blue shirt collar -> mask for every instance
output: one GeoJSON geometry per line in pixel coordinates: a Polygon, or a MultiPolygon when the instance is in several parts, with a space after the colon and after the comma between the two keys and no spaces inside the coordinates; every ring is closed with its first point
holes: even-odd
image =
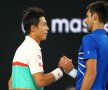
{"type": "Polygon", "coordinates": [[[103,29],[97,29],[92,32],[93,33],[103,34],[107,34],[105,30],[103,29]]]}

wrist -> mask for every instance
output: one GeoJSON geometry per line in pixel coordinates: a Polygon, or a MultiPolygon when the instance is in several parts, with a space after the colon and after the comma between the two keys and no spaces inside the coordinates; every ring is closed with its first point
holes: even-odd
{"type": "Polygon", "coordinates": [[[63,69],[61,68],[57,68],[51,72],[55,77],[55,81],[56,81],[62,77],[63,75],[63,69]]]}
{"type": "Polygon", "coordinates": [[[61,67],[59,67],[63,73],[64,73],[64,69],[61,67]]]}
{"type": "Polygon", "coordinates": [[[74,78],[76,78],[77,72],[77,71],[74,67],[68,74],[67,72],[68,75],[74,78]]]}

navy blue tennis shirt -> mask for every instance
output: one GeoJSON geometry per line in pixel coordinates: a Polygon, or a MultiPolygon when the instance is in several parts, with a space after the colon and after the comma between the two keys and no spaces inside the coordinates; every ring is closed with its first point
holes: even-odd
{"type": "Polygon", "coordinates": [[[98,29],[94,30],[91,34],[89,34],[83,37],[82,42],[82,44],[79,50],[78,57],[78,62],[77,77],[76,90],[80,90],[83,78],[84,78],[84,75],[86,71],[86,60],[90,59],[94,59],[97,60],[97,73],[96,78],[90,90],[106,90],[106,83],[108,79],[108,39],[106,31],[103,29],[98,29]]]}

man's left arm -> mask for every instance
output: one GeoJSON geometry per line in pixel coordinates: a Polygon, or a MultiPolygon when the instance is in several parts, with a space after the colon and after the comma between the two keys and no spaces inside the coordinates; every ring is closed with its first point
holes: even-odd
{"type": "Polygon", "coordinates": [[[8,82],[8,90],[12,90],[12,77],[10,77],[10,80],[8,82]]]}
{"type": "Polygon", "coordinates": [[[90,90],[90,89],[92,86],[96,76],[96,67],[97,61],[94,59],[88,59],[86,62],[86,72],[83,79],[82,83],[81,88],[80,90],[90,90]]]}

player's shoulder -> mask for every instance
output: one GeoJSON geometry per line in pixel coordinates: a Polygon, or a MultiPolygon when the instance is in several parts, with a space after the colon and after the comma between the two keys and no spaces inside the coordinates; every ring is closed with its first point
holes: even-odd
{"type": "Polygon", "coordinates": [[[88,34],[83,37],[83,41],[96,41],[96,37],[91,33],[92,34],[88,34]]]}
{"type": "Polygon", "coordinates": [[[21,54],[24,53],[22,54],[29,52],[31,50],[31,46],[29,45],[28,44],[28,43],[24,41],[25,42],[22,42],[18,48],[17,47],[16,54],[21,54]]]}
{"type": "Polygon", "coordinates": [[[88,39],[92,37],[92,34],[88,34],[84,36],[83,39],[88,39]]]}
{"type": "Polygon", "coordinates": [[[33,43],[26,41],[22,42],[22,43],[18,48],[16,51],[16,54],[21,55],[29,55],[40,52],[39,46],[33,43]]]}

